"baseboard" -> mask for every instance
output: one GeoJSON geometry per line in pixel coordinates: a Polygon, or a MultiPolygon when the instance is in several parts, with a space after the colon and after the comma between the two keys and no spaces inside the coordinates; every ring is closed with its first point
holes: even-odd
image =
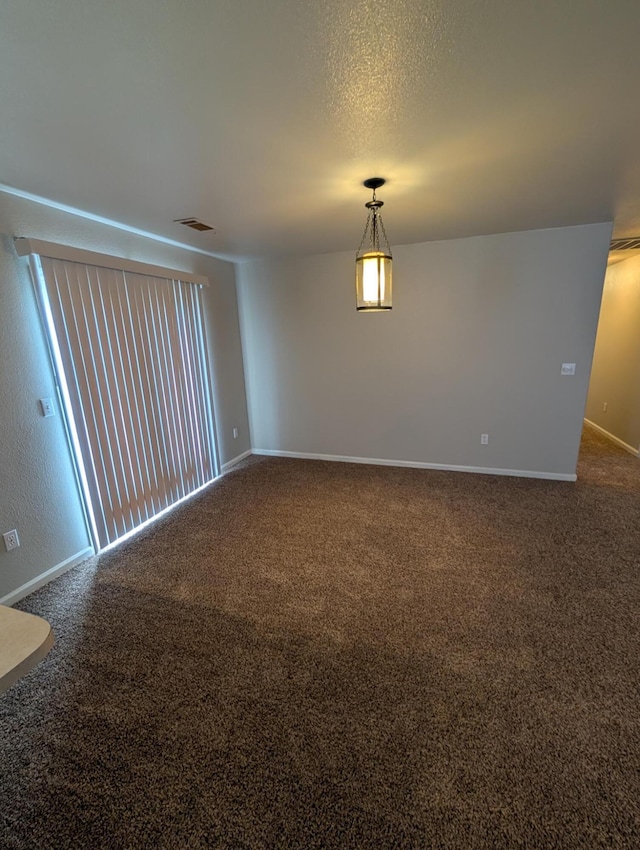
{"type": "Polygon", "coordinates": [[[253,448],[253,454],[257,455],[319,460],[363,464],[460,472],[516,477],[575,482],[577,478],[576,474],[567,474],[541,471],[508,469],[454,465],[383,459],[319,454],[258,449],[253,448]]]}
{"type": "Polygon", "coordinates": [[[593,428],[608,439],[636,457],[640,457],[640,451],[636,449],[622,440],[595,423],[585,418],[584,422],[593,428]]]}
{"type": "Polygon", "coordinates": [[[31,580],[7,595],[0,600],[0,604],[11,606],[20,600],[47,584],[52,580],[93,555],[94,551],[93,547],[89,547],[70,557],[31,580]]]}
{"type": "Polygon", "coordinates": [[[224,474],[230,470],[234,466],[240,462],[244,459],[252,454],[252,450],[249,449],[227,462],[221,466],[221,473],[224,474]]]}

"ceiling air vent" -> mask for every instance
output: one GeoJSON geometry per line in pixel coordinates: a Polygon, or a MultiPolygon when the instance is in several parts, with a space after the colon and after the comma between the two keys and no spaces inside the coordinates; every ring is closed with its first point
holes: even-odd
{"type": "Polygon", "coordinates": [[[179,223],[186,226],[198,231],[213,231],[214,228],[193,217],[178,219],[174,220],[175,223],[179,223]]]}
{"type": "Polygon", "coordinates": [[[640,237],[630,237],[628,238],[624,238],[612,239],[610,243],[610,251],[635,250],[640,249],[640,237]]]}

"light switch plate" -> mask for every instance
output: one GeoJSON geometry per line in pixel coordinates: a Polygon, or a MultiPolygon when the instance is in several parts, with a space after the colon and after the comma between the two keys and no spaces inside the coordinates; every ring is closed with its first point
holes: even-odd
{"type": "Polygon", "coordinates": [[[55,415],[55,411],[52,398],[41,398],[40,403],[43,417],[50,417],[55,415]]]}

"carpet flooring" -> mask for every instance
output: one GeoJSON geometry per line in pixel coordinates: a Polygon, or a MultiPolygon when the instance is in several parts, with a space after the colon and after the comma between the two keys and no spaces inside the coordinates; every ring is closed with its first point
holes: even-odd
{"type": "Polygon", "coordinates": [[[640,462],[587,429],[584,436],[577,484],[276,458],[250,458],[201,494],[127,543],[74,569],[17,605],[51,621],[57,645],[34,671],[0,697],[0,846],[5,850],[176,848],[391,850],[395,848],[528,848],[640,848],[639,596],[640,586],[640,462]]]}

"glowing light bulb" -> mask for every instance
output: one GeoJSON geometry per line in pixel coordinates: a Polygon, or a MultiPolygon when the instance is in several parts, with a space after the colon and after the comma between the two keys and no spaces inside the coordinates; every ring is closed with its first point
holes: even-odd
{"type": "Polygon", "coordinates": [[[385,297],[385,271],[384,262],[380,260],[384,257],[383,252],[369,252],[363,255],[363,302],[372,303],[383,302],[385,297]]]}

